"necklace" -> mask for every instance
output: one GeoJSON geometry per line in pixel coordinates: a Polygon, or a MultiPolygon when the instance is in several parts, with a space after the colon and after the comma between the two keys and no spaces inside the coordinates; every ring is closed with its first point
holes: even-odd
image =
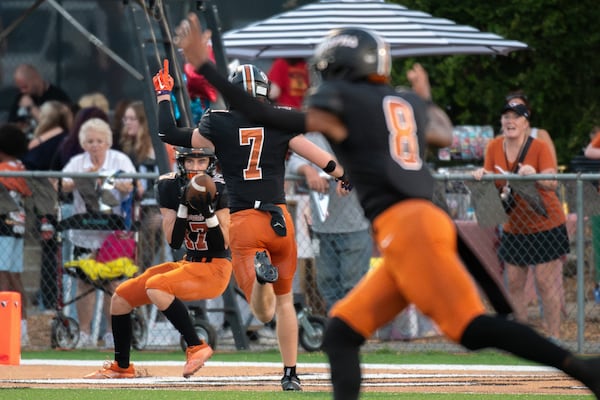
{"type": "Polygon", "coordinates": [[[512,167],[508,160],[507,153],[506,138],[504,138],[503,141],[503,152],[507,171],[509,171],[513,173],[516,173],[518,169],[518,164],[520,159],[526,142],[527,142],[527,138],[524,139],[520,146],[519,151],[512,167]]]}

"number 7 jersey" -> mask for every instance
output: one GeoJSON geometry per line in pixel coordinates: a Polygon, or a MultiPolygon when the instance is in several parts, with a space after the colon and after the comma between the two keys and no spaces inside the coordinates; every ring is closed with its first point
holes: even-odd
{"type": "Polygon", "coordinates": [[[199,124],[200,133],[215,145],[215,153],[220,163],[229,194],[229,204],[231,212],[254,208],[257,201],[263,203],[286,204],[284,189],[285,165],[290,140],[301,132],[292,134],[251,123],[239,113],[234,110],[225,111],[209,110],[203,116],[199,124]]]}
{"type": "Polygon", "coordinates": [[[412,198],[432,199],[433,191],[433,179],[424,158],[426,148],[425,133],[417,128],[426,126],[426,103],[413,92],[405,91],[400,92],[389,86],[379,84],[338,81],[324,81],[307,100],[308,107],[315,107],[335,114],[347,128],[348,134],[346,139],[339,143],[330,142],[334,152],[348,172],[350,180],[355,186],[362,206],[367,217],[372,220],[385,209],[402,200],[412,198]]]}

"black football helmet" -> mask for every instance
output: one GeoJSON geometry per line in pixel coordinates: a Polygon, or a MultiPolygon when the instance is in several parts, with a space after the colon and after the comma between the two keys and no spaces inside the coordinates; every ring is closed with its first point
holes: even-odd
{"type": "Polygon", "coordinates": [[[351,81],[366,80],[378,83],[389,83],[391,71],[391,57],[389,45],[383,38],[374,32],[363,28],[353,27],[333,29],[317,47],[311,62],[312,68],[320,75],[323,80],[346,80],[351,81]]]}
{"type": "Polygon", "coordinates": [[[235,71],[230,75],[229,80],[232,84],[239,85],[244,90],[254,97],[264,97],[268,99],[270,88],[270,81],[264,72],[257,67],[251,64],[242,64],[237,67],[235,71]]]}
{"type": "Polygon", "coordinates": [[[216,165],[216,157],[213,149],[207,148],[195,148],[177,147],[175,156],[176,158],[177,168],[180,176],[190,179],[199,173],[204,172],[212,176],[214,173],[216,165]],[[185,159],[191,157],[200,158],[205,157],[209,157],[209,164],[206,171],[186,170],[185,165],[185,159]]]}

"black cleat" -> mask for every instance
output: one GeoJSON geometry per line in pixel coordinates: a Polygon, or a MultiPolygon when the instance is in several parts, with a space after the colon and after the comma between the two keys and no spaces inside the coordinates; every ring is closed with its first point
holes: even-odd
{"type": "Polygon", "coordinates": [[[266,252],[266,251],[256,253],[254,262],[255,270],[257,281],[261,284],[270,283],[274,283],[278,278],[278,271],[276,267],[271,264],[266,252]]]}
{"type": "Polygon", "coordinates": [[[292,375],[290,376],[285,376],[281,379],[281,383],[283,391],[302,391],[302,388],[300,380],[297,375],[292,375]]]}

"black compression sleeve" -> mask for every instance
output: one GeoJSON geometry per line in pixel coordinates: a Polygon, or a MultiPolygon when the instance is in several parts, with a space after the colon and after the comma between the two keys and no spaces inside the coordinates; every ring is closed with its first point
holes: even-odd
{"type": "Polygon", "coordinates": [[[225,250],[225,243],[223,233],[221,229],[220,225],[208,228],[206,238],[208,248],[212,251],[221,251],[225,250]]]}
{"type": "Polygon", "coordinates": [[[158,107],[158,135],[162,141],[177,146],[192,148],[191,141],[193,129],[191,128],[181,128],[177,127],[172,113],[170,101],[164,100],[159,102],[158,107]]]}
{"type": "Polygon", "coordinates": [[[217,71],[212,63],[208,62],[200,67],[196,72],[204,76],[222,95],[226,99],[230,106],[245,115],[249,120],[275,128],[295,133],[301,133],[306,132],[305,118],[306,114],[297,110],[276,108],[271,105],[261,102],[244,91],[231,83],[217,71]]]}
{"type": "Polygon", "coordinates": [[[171,248],[176,250],[180,248],[183,242],[187,225],[187,218],[183,218],[177,217],[174,224],[170,242],[169,244],[171,248]]]}

